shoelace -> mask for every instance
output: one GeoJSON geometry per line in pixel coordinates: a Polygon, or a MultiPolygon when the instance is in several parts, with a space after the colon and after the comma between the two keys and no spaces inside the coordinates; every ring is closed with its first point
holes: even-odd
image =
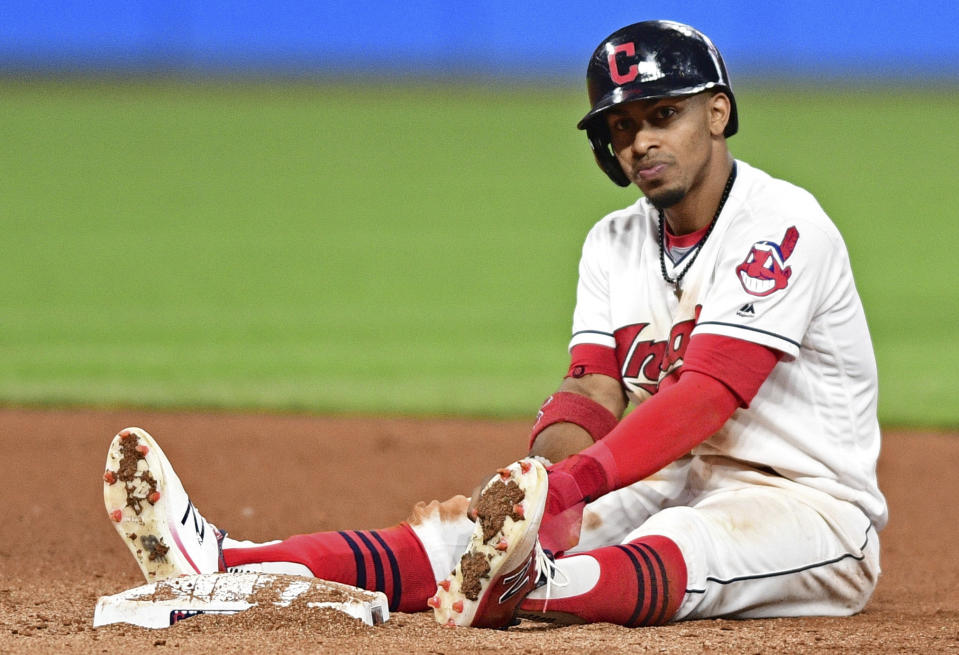
{"type": "Polygon", "coordinates": [[[545,596],[543,610],[545,612],[548,606],[553,586],[561,588],[565,587],[569,585],[569,578],[555,564],[554,558],[544,550],[537,544],[536,560],[535,564],[540,575],[545,577],[545,582],[537,586],[546,586],[545,596]],[[559,576],[562,576],[562,581],[555,579],[559,576]]]}

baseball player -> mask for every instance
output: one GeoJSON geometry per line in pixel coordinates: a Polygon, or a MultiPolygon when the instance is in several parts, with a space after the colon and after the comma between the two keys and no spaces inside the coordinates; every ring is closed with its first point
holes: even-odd
{"type": "Polygon", "coordinates": [[[206,521],[193,506],[168,461],[148,433],[134,427],[120,432],[110,447],[104,486],[107,510],[149,580],[193,572],[251,570],[309,575],[383,591],[396,611],[432,609],[441,624],[504,627],[521,617],[564,622],[607,622],[635,626],[706,617],[766,617],[855,614],[867,603],[879,576],[879,539],[888,514],[874,474],[881,439],[877,419],[877,373],[867,326],[841,235],[811,194],[732,157],[726,143],[739,129],[737,106],[723,60],[709,38],[687,25],[651,20],[624,27],[602,41],[586,70],[590,109],[580,122],[600,167],[618,186],[636,185],[643,197],[595,223],[582,248],[568,374],[542,407],[530,436],[530,456],[503,469],[472,497],[418,505],[408,520],[384,530],[325,532],[261,544],[232,540],[206,521]]]}

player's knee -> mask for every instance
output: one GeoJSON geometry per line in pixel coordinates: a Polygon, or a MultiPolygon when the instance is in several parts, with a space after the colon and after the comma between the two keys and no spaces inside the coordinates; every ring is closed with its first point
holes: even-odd
{"type": "Polygon", "coordinates": [[[881,571],[879,560],[879,543],[877,537],[874,533],[870,535],[871,540],[863,550],[860,558],[850,559],[842,566],[836,569],[832,574],[829,586],[829,596],[835,599],[836,615],[845,616],[856,614],[864,608],[872,596],[877,584],[881,571]]]}

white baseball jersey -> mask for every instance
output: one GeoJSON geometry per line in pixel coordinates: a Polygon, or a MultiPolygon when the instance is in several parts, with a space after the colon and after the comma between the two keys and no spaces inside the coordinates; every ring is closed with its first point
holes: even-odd
{"type": "Polygon", "coordinates": [[[887,521],[887,508],[875,478],[880,436],[877,414],[877,370],[865,316],[853,279],[847,249],[837,229],[810,193],[739,161],[736,181],[714,228],[696,256],[695,249],[675,264],[665,256],[666,272],[674,278],[693,262],[682,279],[680,295],[662,276],[657,210],[643,197],[629,207],[606,216],[590,231],[583,248],[571,345],[594,344],[614,348],[623,383],[634,402],[655,391],[660,381],[680,368],[691,335],[709,333],[750,341],[775,349],[784,354],[747,409],[739,408],[721,430],[695,449],[693,455],[718,455],[775,470],[779,475],[857,505],[880,530],[887,521]]]}

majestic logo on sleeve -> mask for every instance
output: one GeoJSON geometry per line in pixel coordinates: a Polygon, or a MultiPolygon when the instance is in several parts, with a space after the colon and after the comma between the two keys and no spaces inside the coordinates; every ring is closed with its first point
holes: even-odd
{"type": "Polygon", "coordinates": [[[735,270],[745,291],[754,296],[767,296],[786,287],[793,270],[784,263],[792,255],[799,238],[799,233],[795,226],[791,226],[786,231],[781,244],[770,241],[759,241],[754,244],[743,262],[735,270]]]}

